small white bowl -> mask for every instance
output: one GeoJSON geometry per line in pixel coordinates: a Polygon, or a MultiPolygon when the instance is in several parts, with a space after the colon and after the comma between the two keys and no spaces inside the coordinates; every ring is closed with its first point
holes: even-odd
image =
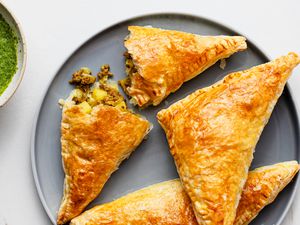
{"type": "Polygon", "coordinates": [[[19,23],[12,13],[8,10],[6,6],[0,1],[0,13],[15,33],[18,39],[17,52],[17,66],[18,68],[9,85],[0,97],[0,107],[1,107],[12,97],[22,80],[25,69],[27,57],[25,39],[24,40],[24,35],[21,29],[21,27],[19,23]]]}

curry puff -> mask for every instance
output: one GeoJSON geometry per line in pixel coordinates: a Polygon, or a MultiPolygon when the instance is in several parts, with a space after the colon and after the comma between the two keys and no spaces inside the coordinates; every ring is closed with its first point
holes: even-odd
{"type": "Polygon", "coordinates": [[[129,111],[123,98],[118,91],[118,86],[107,79],[112,76],[108,65],[104,65],[98,75],[100,81],[96,82],[96,77],[91,75],[91,71],[87,68],[83,68],[73,74],[73,78],[70,82],[78,86],[71,93],[67,100],[60,100],[60,104],[63,106],[61,128],[61,142],[63,166],[65,173],[64,190],[64,194],[58,214],[57,221],[58,224],[64,224],[80,214],[89,203],[96,198],[111,175],[118,167],[122,161],[128,157],[141,142],[150,129],[150,123],[145,119],[140,116],[129,111]]]}
{"type": "MultiPolygon", "coordinates": [[[[102,225],[106,224],[123,225],[138,225],[142,224],[169,225],[198,225],[197,221],[194,215],[192,205],[188,196],[185,192],[180,181],[177,179],[156,184],[129,194],[112,202],[97,206],[85,212],[81,215],[71,221],[70,225],[102,225]]],[[[292,161],[259,168],[249,173],[247,181],[245,185],[237,212],[237,216],[234,225],[245,225],[249,224],[262,208],[271,203],[282,189],[290,182],[299,169],[299,164],[295,161],[292,161]]]]}
{"type": "Polygon", "coordinates": [[[265,206],[273,202],[277,196],[291,181],[300,169],[300,165],[295,161],[290,161],[267,166],[261,167],[254,170],[248,173],[248,177],[243,189],[240,201],[238,206],[235,220],[234,225],[248,225],[259,213],[265,206]]]}
{"type": "Polygon", "coordinates": [[[196,91],[166,109],[160,111],[157,115],[159,122],[165,130],[171,153],[174,158],[180,178],[186,191],[192,202],[195,215],[199,224],[204,225],[232,225],[235,219],[237,206],[248,174],[248,170],[252,160],[254,150],[263,129],[267,123],[274,107],[284,88],[285,84],[293,69],[300,61],[299,56],[295,53],[291,53],[268,63],[260,65],[244,71],[231,73],[219,82],[211,86],[196,91]]]}
{"type": "Polygon", "coordinates": [[[204,36],[171,30],[165,30],[151,27],[129,26],[130,35],[125,39],[124,45],[128,49],[125,54],[126,60],[126,68],[127,78],[119,82],[124,90],[131,98],[131,102],[141,107],[145,107],[152,104],[155,106],[161,103],[163,99],[167,97],[170,93],[175,92],[184,82],[193,78],[214,64],[219,60],[229,57],[234,53],[243,50],[247,49],[246,38],[239,36],[204,36]]]}

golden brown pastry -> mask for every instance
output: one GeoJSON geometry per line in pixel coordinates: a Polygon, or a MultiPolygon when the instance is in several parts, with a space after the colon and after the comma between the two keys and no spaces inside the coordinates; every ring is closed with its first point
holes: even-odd
{"type": "Polygon", "coordinates": [[[112,202],[97,206],[85,212],[71,221],[70,225],[100,225],[104,224],[115,225],[197,225],[192,208],[188,197],[183,189],[178,179],[165,182],[159,183],[137,191],[127,195],[112,202]]]}
{"type": "Polygon", "coordinates": [[[105,70],[98,74],[100,78],[99,82],[94,83],[96,79],[92,77],[87,68],[84,68],[73,74],[72,83],[76,83],[79,86],[74,90],[66,101],[60,101],[63,106],[61,129],[61,141],[63,165],[65,173],[64,190],[64,194],[58,214],[57,221],[58,224],[63,224],[80,214],[91,201],[95,199],[112,173],[117,170],[120,163],[129,156],[132,151],[137,147],[149,131],[150,125],[148,121],[133,113],[127,110],[123,97],[119,93],[116,85],[111,84],[107,80],[109,73],[105,74],[105,70]],[[89,85],[93,85],[90,89],[89,85]]]}
{"type": "Polygon", "coordinates": [[[246,180],[249,167],[253,158],[253,151],[264,127],[268,121],[274,106],[282,92],[285,84],[292,70],[300,61],[298,54],[290,53],[271,62],[254,67],[248,70],[233,73],[228,75],[221,81],[212,86],[201,89],[172,105],[167,109],[160,111],[157,116],[160,123],[165,130],[169,145],[185,190],[191,199],[198,223],[202,225],[233,225],[241,192],[246,180]]]}
{"type": "Polygon", "coordinates": [[[248,177],[243,190],[237,211],[235,220],[234,225],[248,225],[258,214],[265,206],[273,202],[277,196],[286,186],[293,178],[300,169],[300,165],[295,161],[290,161],[268,166],[262,167],[249,172],[248,177]]]}
{"type": "Polygon", "coordinates": [[[157,105],[171,93],[176,91],[184,82],[193,78],[221,59],[226,58],[238,51],[246,49],[247,45],[244,37],[238,36],[203,36],[187,33],[171,30],[165,30],[156,28],[135,26],[129,26],[130,35],[126,39],[124,44],[127,49],[127,53],[125,53],[126,61],[126,70],[128,77],[120,82],[125,92],[132,97],[131,101],[141,107],[152,104],[157,105]]]}
{"type": "MultiPolygon", "coordinates": [[[[97,206],[85,212],[71,221],[70,225],[102,225],[106,224],[115,225],[193,225],[198,224],[194,215],[191,203],[189,198],[183,189],[180,181],[177,179],[156,184],[129,194],[112,202],[97,206]]],[[[277,195],[292,179],[299,169],[299,164],[295,161],[291,161],[260,168],[249,173],[248,179],[245,186],[237,213],[238,216],[235,225],[248,224],[257,214],[262,208],[273,201],[277,195]]]]}

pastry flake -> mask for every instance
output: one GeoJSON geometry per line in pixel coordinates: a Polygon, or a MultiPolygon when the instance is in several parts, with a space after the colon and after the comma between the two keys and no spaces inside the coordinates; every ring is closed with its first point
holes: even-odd
{"type": "Polygon", "coordinates": [[[73,74],[73,78],[70,82],[77,85],[77,88],[73,90],[69,98],[65,101],[59,101],[63,105],[61,127],[61,142],[63,165],[65,173],[64,190],[64,194],[58,214],[57,220],[57,224],[63,224],[80,214],[89,203],[96,198],[111,175],[118,167],[123,160],[129,157],[131,153],[141,142],[150,129],[150,123],[145,119],[127,110],[123,97],[118,92],[117,85],[112,83],[107,80],[110,75],[109,68],[105,65],[99,75],[99,82],[95,82],[96,78],[92,76],[87,68],[82,69],[73,74]]]}
{"type": "Polygon", "coordinates": [[[232,73],[227,76],[221,81],[209,87],[201,89],[172,105],[168,109],[162,110],[156,116],[165,131],[172,154],[185,189],[192,201],[196,217],[199,224],[229,225],[233,224],[242,190],[246,180],[249,167],[253,158],[253,152],[262,131],[267,122],[276,103],[283,90],[285,84],[294,67],[300,62],[299,56],[294,53],[290,53],[271,62],[254,67],[248,70],[232,73]]]}
{"type": "Polygon", "coordinates": [[[157,28],[134,26],[129,26],[128,29],[130,32],[124,43],[127,50],[125,54],[126,60],[126,72],[128,76],[126,79],[119,81],[124,90],[131,98],[132,103],[136,104],[140,107],[145,107],[152,104],[157,105],[171,93],[176,91],[184,82],[193,78],[217,62],[218,60],[226,58],[236,52],[246,49],[247,46],[245,38],[240,36],[203,36],[172,30],[165,30],[157,28]]]}
{"type": "MultiPolygon", "coordinates": [[[[123,225],[138,225],[142,224],[169,225],[198,225],[197,221],[194,215],[192,205],[188,196],[185,192],[180,181],[177,179],[156,184],[137,191],[120,198],[112,202],[97,206],[85,212],[71,221],[70,225],[102,225],[106,224],[123,225]]],[[[234,225],[245,225],[250,223],[255,215],[265,206],[273,201],[278,194],[292,179],[299,169],[299,164],[295,161],[291,161],[260,168],[250,172],[245,186],[237,212],[237,217],[234,225]]]]}

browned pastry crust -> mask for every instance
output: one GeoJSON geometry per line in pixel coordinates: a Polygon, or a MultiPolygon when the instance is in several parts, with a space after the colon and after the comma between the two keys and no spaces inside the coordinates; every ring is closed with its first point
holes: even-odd
{"type": "Polygon", "coordinates": [[[193,78],[221,59],[226,58],[238,51],[244,50],[247,46],[244,37],[238,36],[203,36],[187,33],[171,30],[166,30],[155,28],[135,26],[129,26],[130,35],[125,41],[125,46],[132,59],[137,71],[131,78],[130,85],[126,86],[122,85],[126,93],[132,97],[133,102],[141,106],[146,106],[150,104],[157,105],[172,92],[175,92],[184,82],[193,78]]]}
{"type": "Polygon", "coordinates": [[[178,179],[165,182],[159,183],[137,191],[127,195],[112,202],[97,206],[85,212],[71,221],[70,225],[129,225],[197,225],[196,221],[190,201],[178,179]]]}
{"type": "Polygon", "coordinates": [[[267,122],[276,103],[292,70],[300,61],[298,55],[294,53],[289,54],[268,63],[257,66],[247,70],[230,74],[221,81],[214,85],[197,91],[174,104],[167,109],[160,111],[157,116],[159,121],[166,133],[171,151],[184,187],[192,201],[196,217],[199,224],[232,225],[234,221],[241,192],[247,177],[249,167],[253,157],[253,152],[262,131],[267,122]]]}
{"type": "MultiPolygon", "coordinates": [[[[116,225],[197,225],[198,224],[193,213],[193,209],[189,198],[182,187],[180,181],[176,179],[150,186],[127,195],[112,202],[97,206],[85,212],[72,220],[70,225],[103,225],[105,224],[116,225]]],[[[296,161],[291,161],[260,168],[249,173],[248,179],[245,186],[237,213],[238,216],[235,225],[245,225],[249,223],[263,207],[272,202],[277,195],[292,179],[299,169],[299,166],[296,161]]]]}
{"type": "Polygon", "coordinates": [[[148,121],[128,111],[125,111],[111,106],[103,105],[94,106],[90,114],[85,112],[79,105],[69,105],[65,104],[63,111],[61,129],[62,154],[65,177],[64,196],[58,213],[57,224],[63,224],[80,214],[89,203],[97,196],[112,173],[117,170],[119,165],[140,143],[148,132],[150,125],[148,121]]]}
{"type": "Polygon", "coordinates": [[[234,225],[248,225],[258,214],[265,206],[273,202],[277,196],[290,182],[299,170],[300,168],[299,164],[295,161],[290,161],[276,164],[271,166],[267,166],[259,168],[253,171],[249,172],[248,177],[243,190],[237,211],[235,220],[234,225]]]}

